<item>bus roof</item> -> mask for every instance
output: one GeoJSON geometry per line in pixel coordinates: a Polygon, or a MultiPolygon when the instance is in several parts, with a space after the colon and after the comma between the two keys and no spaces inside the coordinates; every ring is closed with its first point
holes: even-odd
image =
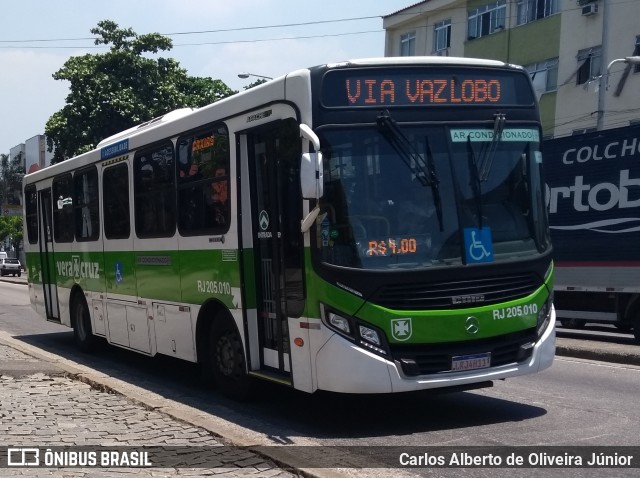
{"type": "MultiPolygon", "coordinates": [[[[123,140],[144,137],[143,143],[147,144],[157,135],[178,134],[180,126],[169,126],[179,124],[177,120],[190,118],[185,129],[191,128],[203,118],[212,107],[216,108],[216,121],[236,114],[240,111],[247,111],[257,106],[252,98],[257,91],[265,92],[260,102],[264,104],[286,97],[285,81],[290,78],[305,76],[314,71],[330,70],[336,68],[390,66],[402,65],[449,66],[463,66],[497,68],[513,68],[522,69],[522,67],[494,60],[457,57],[425,56],[415,56],[411,57],[386,57],[355,59],[296,70],[248,90],[200,108],[183,108],[172,111],[106,138],[99,142],[94,149],[73,158],[73,162],[64,161],[25,175],[26,182],[36,182],[58,174],[100,161],[100,149],[123,140]]],[[[139,148],[140,144],[130,144],[131,149],[139,148]]]]}
{"type": "Polygon", "coordinates": [[[347,66],[355,66],[359,67],[366,66],[381,66],[404,65],[440,65],[451,66],[455,65],[462,66],[503,67],[510,67],[521,68],[520,66],[494,60],[475,58],[432,56],[412,56],[410,57],[389,57],[371,58],[355,59],[343,62],[327,64],[326,68],[335,68],[347,66]]]}

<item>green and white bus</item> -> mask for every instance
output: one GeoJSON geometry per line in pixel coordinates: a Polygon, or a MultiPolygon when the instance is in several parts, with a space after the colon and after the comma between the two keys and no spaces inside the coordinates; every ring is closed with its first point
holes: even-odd
{"type": "Polygon", "coordinates": [[[307,392],[390,393],[443,387],[476,388],[496,380],[537,372],[551,366],[555,350],[555,315],[552,304],[553,268],[543,188],[539,111],[530,79],[522,68],[494,61],[435,57],[362,59],[299,70],[203,108],[178,110],[103,140],[94,150],[28,175],[24,179],[27,270],[31,304],[46,320],[72,327],[78,347],[89,352],[97,339],[150,356],[161,354],[200,364],[225,394],[244,395],[255,376],[307,392]]]}

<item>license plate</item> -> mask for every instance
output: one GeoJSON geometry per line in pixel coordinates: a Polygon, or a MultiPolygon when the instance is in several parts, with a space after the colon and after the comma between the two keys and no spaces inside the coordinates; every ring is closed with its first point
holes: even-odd
{"type": "Polygon", "coordinates": [[[452,357],[452,364],[451,371],[461,371],[488,368],[491,364],[491,352],[483,353],[468,355],[456,356],[452,357]]]}

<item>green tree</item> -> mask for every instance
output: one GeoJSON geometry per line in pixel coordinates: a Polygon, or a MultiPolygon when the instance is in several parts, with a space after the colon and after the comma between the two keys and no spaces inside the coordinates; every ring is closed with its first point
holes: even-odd
{"type": "Polygon", "coordinates": [[[172,40],[157,33],[138,35],[131,28],[121,29],[114,21],[102,20],[90,31],[98,36],[94,42],[98,45],[110,45],[109,52],[72,57],[52,76],[57,80],[67,80],[70,84],[65,106],[48,119],[45,129],[49,151],[54,151],[53,164],[94,148],[102,139],[178,108],[187,107],[200,107],[236,93],[220,80],[204,77],[190,77],[175,59],[167,58],[148,58],[153,54],[172,49],[172,40]]]}
{"type": "Polygon", "coordinates": [[[12,158],[5,154],[0,154],[0,205],[13,204],[13,205],[20,204],[19,200],[22,181],[25,172],[22,159],[22,152],[12,158]]]}
{"type": "Polygon", "coordinates": [[[0,242],[5,243],[6,239],[9,238],[11,244],[15,250],[17,256],[23,237],[23,218],[20,216],[0,216],[0,242]]]}
{"type": "Polygon", "coordinates": [[[248,90],[254,87],[258,86],[267,82],[267,80],[265,79],[260,78],[247,85],[243,87],[246,90],[248,90]]]}

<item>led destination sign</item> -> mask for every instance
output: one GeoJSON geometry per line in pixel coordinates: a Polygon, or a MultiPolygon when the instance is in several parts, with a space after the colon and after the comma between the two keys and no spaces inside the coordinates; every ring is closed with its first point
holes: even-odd
{"type": "Polygon", "coordinates": [[[331,71],[324,76],[322,87],[322,104],[327,107],[457,106],[484,105],[532,105],[534,101],[531,88],[525,75],[501,70],[480,70],[456,68],[422,68],[386,69],[350,69],[331,71]]]}

